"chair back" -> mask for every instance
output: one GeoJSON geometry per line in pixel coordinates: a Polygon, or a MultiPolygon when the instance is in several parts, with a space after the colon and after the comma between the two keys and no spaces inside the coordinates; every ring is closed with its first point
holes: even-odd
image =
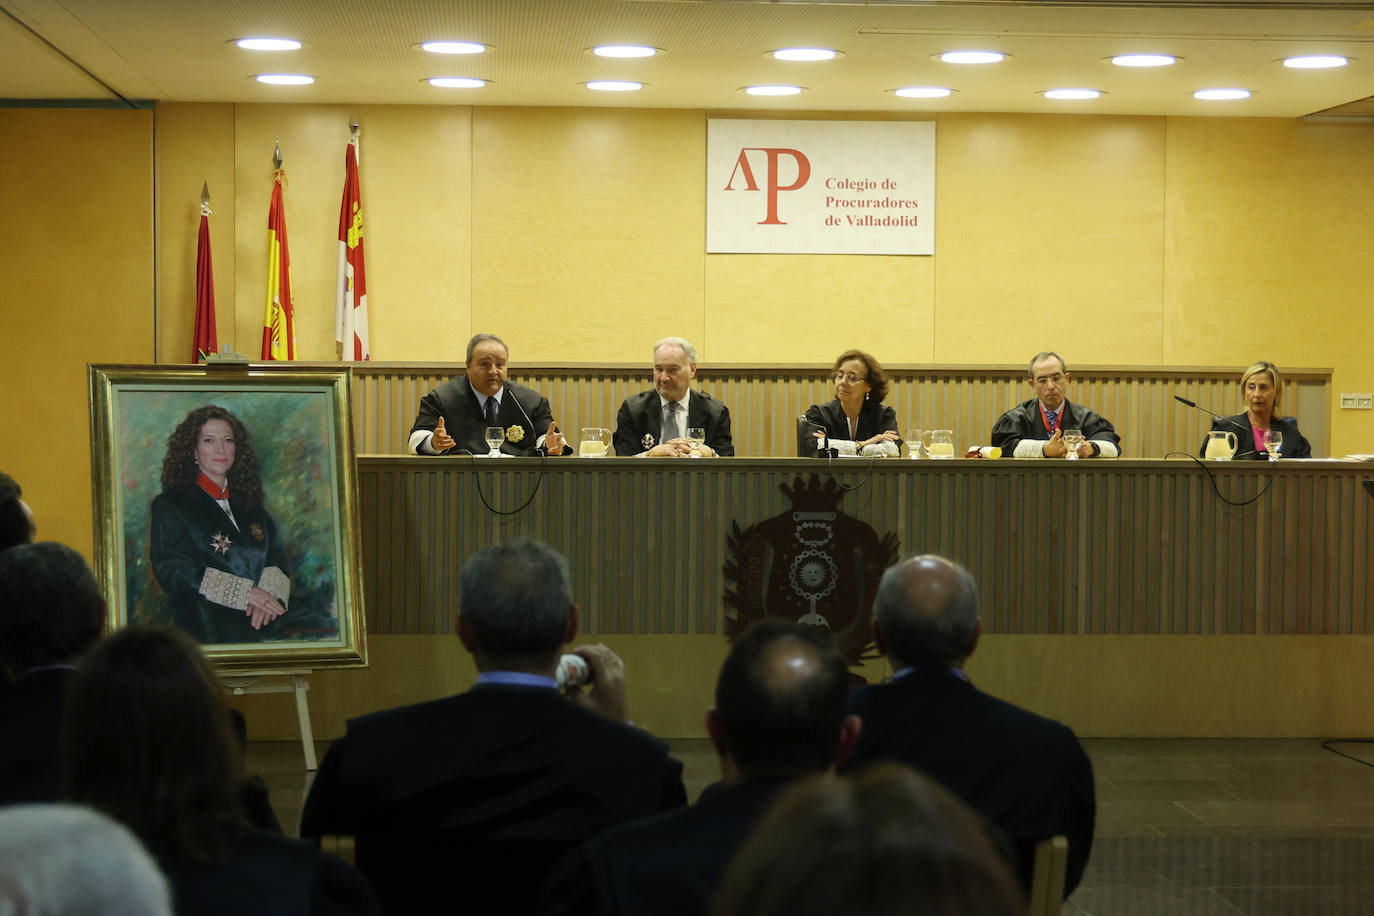
{"type": "Polygon", "coordinates": [[[1068,841],[1064,835],[1058,835],[1039,842],[1035,848],[1033,872],[1028,912],[1030,916],[1060,916],[1062,909],[1062,901],[1067,869],[1068,841]]]}

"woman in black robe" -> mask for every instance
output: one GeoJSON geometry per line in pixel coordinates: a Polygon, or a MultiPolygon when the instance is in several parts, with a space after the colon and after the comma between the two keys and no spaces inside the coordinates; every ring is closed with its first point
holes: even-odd
{"type": "Polygon", "coordinates": [[[276,525],[264,504],[262,487],[250,437],[240,420],[222,407],[207,405],[192,411],[169,436],[162,471],[163,491],[152,501],[150,555],[153,574],[168,599],[174,622],[203,644],[258,642],[270,634],[271,625],[286,612],[291,590],[286,553],[276,525]]]}

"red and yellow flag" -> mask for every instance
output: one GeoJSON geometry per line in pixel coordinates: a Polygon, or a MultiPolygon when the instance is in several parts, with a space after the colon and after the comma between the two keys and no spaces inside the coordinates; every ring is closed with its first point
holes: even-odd
{"type": "Polygon", "coordinates": [[[284,170],[278,168],[275,173],[268,218],[269,264],[261,359],[266,360],[293,360],[296,356],[294,318],[289,269],[289,259],[283,197],[284,170]]]}
{"type": "Polygon", "coordinates": [[[202,202],[196,262],[196,308],[194,328],[192,363],[203,360],[218,350],[217,333],[209,227],[208,218],[211,212],[207,204],[202,202]]]}
{"type": "Polygon", "coordinates": [[[364,261],[363,224],[357,156],[357,136],[356,131],[345,150],[345,178],[339,223],[339,258],[336,294],[336,339],[341,360],[370,361],[367,302],[364,261]]]}

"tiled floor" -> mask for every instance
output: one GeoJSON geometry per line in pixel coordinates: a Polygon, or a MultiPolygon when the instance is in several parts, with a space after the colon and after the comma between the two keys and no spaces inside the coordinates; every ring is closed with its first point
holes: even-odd
{"type": "MultiPolygon", "coordinates": [[[[1374,768],[1329,753],[1314,739],[1088,739],[1083,742],[1094,763],[1098,796],[1097,838],[1083,882],[1064,907],[1064,916],[1277,916],[1374,916],[1374,768]]],[[[249,751],[249,770],[266,778],[277,813],[288,832],[294,832],[308,780],[299,745],[287,742],[252,742],[249,751]]],[[[691,797],[719,775],[714,754],[707,740],[670,741],[684,767],[685,780],[691,797]]],[[[1341,745],[1343,751],[1374,764],[1374,745],[1341,745]]]]}

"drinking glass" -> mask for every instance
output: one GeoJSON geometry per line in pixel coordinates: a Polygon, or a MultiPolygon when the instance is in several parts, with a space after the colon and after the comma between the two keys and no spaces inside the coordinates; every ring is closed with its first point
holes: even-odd
{"type": "Polygon", "coordinates": [[[924,430],[918,427],[911,427],[908,431],[905,441],[908,452],[908,457],[913,460],[921,457],[922,444],[924,435],[924,430]]]}
{"type": "Polygon", "coordinates": [[[691,448],[691,458],[701,458],[700,448],[704,443],[706,437],[705,428],[699,427],[691,427],[687,429],[687,438],[691,448]]]}
{"type": "Polygon", "coordinates": [[[505,439],[505,432],[503,428],[498,426],[486,427],[485,438],[490,450],[485,457],[497,458],[501,457],[500,447],[505,439]]]}
{"type": "Polygon", "coordinates": [[[1081,429],[1066,429],[1062,431],[1062,441],[1068,449],[1067,456],[1068,459],[1075,460],[1079,458],[1077,448],[1085,442],[1085,437],[1081,429]]]}
{"type": "Polygon", "coordinates": [[[1275,461],[1279,460],[1279,453],[1282,443],[1282,434],[1279,430],[1270,429],[1263,432],[1263,443],[1271,461],[1275,461]]]}

